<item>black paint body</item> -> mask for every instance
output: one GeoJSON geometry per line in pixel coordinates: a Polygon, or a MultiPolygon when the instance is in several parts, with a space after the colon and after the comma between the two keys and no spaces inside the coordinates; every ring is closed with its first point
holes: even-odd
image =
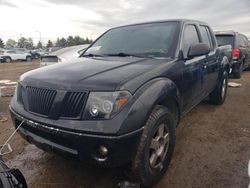
{"type": "Polygon", "coordinates": [[[165,100],[174,101],[179,111],[180,116],[190,110],[210,94],[216,86],[220,79],[223,71],[229,68],[228,61],[222,50],[217,46],[214,34],[212,32],[211,41],[213,45],[209,54],[190,58],[183,58],[181,42],[184,28],[191,23],[196,27],[201,43],[203,40],[200,34],[199,29],[200,25],[204,25],[208,27],[207,24],[198,21],[188,20],[174,20],[180,24],[176,50],[174,57],[168,58],[113,57],[99,57],[79,58],[80,62],[70,63],[62,63],[42,68],[28,72],[21,76],[20,83],[24,88],[29,87],[48,89],[57,91],[54,102],[48,115],[35,114],[31,112],[18,102],[19,90],[14,97],[9,107],[16,127],[23,120],[25,120],[24,126],[19,131],[27,140],[48,151],[52,151],[64,155],[68,155],[76,157],[80,159],[88,159],[95,163],[103,165],[115,166],[130,162],[133,157],[137,149],[141,134],[145,123],[154,106],[165,100]],[[132,95],[131,99],[122,110],[110,120],[85,120],[80,117],[74,118],[66,118],[61,116],[60,111],[65,104],[64,101],[68,92],[84,92],[86,99],[90,91],[118,91],[123,90],[129,91],[132,95]],[[101,145],[108,147],[109,153],[106,159],[102,161],[98,160],[98,147],[101,145]]]}

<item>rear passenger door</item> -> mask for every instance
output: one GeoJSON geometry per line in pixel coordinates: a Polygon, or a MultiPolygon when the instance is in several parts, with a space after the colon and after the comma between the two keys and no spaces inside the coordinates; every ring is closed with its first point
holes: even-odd
{"type": "Polygon", "coordinates": [[[200,37],[198,33],[197,25],[193,24],[188,24],[184,26],[183,34],[181,42],[181,51],[182,49],[184,59],[186,59],[184,62],[183,79],[183,85],[182,89],[183,95],[183,100],[184,110],[188,110],[201,101],[202,97],[202,84],[204,77],[203,78],[202,68],[203,62],[204,64],[206,60],[206,56],[195,57],[191,59],[187,58],[188,52],[190,47],[193,45],[200,43],[200,37]]]}
{"type": "Polygon", "coordinates": [[[204,95],[209,94],[214,88],[218,79],[218,78],[220,67],[219,61],[217,61],[216,44],[212,33],[208,26],[204,25],[200,25],[200,32],[202,40],[202,43],[207,43],[210,48],[210,52],[207,56],[206,59],[207,60],[203,62],[202,71],[204,75],[203,83],[202,84],[202,88],[204,92],[204,95]]]}

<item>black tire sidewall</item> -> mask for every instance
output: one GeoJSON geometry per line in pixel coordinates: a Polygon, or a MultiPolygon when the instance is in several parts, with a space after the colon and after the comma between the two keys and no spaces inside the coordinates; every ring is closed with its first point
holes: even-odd
{"type": "Polygon", "coordinates": [[[29,56],[27,56],[26,59],[27,62],[31,62],[32,60],[33,59],[29,56]]]}
{"type": "Polygon", "coordinates": [[[5,60],[6,63],[10,63],[11,62],[11,58],[10,57],[6,57],[5,60]]]}
{"type": "Polygon", "coordinates": [[[227,95],[228,85],[228,74],[225,70],[223,73],[220,89],[220,95],[222,92],[222,90],[224,79],[226,79],[226,85],[225,92],[223,97],[221,97],[221,103],[224,103],[225,100],[227,95]]]}
{"type": "Polygon", "coordinates": [[[167,169],[170,163],[172,155],[174,150],[175,144],[175,123],[173,115],[170,113],[168,109],[164,107],[161,107],[156,110],[152,112],[151,116],[153,116],[158,118],[151,118],[147,124],[148,128],[146,136],[147,136],[143,150],[140,157],[140,168],[142,169],[139,169],[141,182],[143,186],[150,186],[158,182],[162,176],[163,176],[167,169]],[[165,159],[163,163],[163,167],[160,171],[154,170],[151,169],[149,162],[149,149],[151,142],[152,139],[160,124],[165,121],[166,121],[167,128],[170,136],[170,141],[168,151],[166,155],[165,159]]]}

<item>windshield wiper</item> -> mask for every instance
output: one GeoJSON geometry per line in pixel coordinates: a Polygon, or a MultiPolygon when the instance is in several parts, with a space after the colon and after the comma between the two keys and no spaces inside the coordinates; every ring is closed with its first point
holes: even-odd
{"type": "Polygon", "coordinates": [[[144,57],[146,56],[142,56],[134,54],[130,54],[121,52],[117,53],[111,54],[106,54],[104,55],[111,56],[125,57],[131,56],[132,57],[146,58],[144,57]]]}
{"type": "Polygon", "coordinates": [[[104,57],[102,55],[89,53],[90,54],[84,54],[80,57],[104,57]]]}

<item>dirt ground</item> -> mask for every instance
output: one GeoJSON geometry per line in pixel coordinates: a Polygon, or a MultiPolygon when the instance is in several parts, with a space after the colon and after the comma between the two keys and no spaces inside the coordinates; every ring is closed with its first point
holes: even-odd
{"type": "MultiPolygon", "coordinates": [[[[182,119],[177,131],[177,143],[170,167],[165,175],[155,188],[210,188],[214,187],[219,188],[246,188],[250,180],[247,175],[247,165],[250,158],[250,72],[244,72],[243,77],[239,80],[229,80],[243,84],[241,88],[229,88],[227,98],[225,104],[221,106],[213,106],[204,101],[196,107],[182,119]]],[[[18,168],[22,171],[26,178],[30,188],[74,187],[91,188],[108,188],[117,187],[118,182],[125,179],[121,169],[104,169],[83,164],[71,160],[67,160],[54,155],[42,151],[34,146],[27,143],[18,135],[15,135],[11,142],[14,152],[4,157],[5,160],[9,166],[18,168]]],[[[0,80],[7,79],[15,82],[21,74],[38,66],[37,61],[30,64],[22,63],[0,64],[0,80]]],[[[14,129],[8,111],[8,107],[11,97],[2,97],[0,100],[0,115],[8,118],[8,122],[0,123],[0,145],[4,142],[14,129]]]]}

